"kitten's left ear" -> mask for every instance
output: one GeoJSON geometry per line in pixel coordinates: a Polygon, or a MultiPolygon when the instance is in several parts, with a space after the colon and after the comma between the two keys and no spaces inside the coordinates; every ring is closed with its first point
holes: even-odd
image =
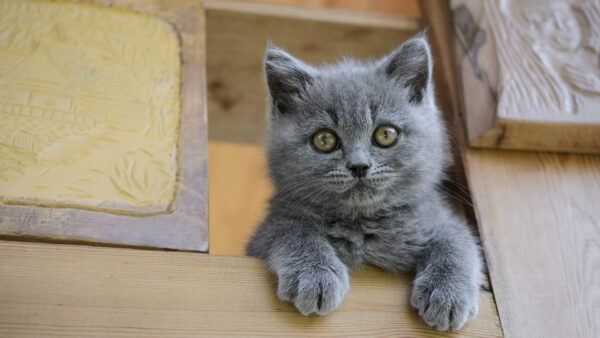
{"type": "Polygon", "coordinates": [[[429,45],[424,33],[421,33],[410,39],[389,55],[383,58],[379,67],[388,77],[395,80],[402,86],[409,89],[409,102],[420,104],[427,91],[432,88],[431,82],[433,63],[429,45]]]}
{"type": "Polygon", "coordinates": [[[307,85],[312,83],[314,75],[314,71],[312,67],[297,59],[282,49],[269,42],[267,46],[264,62],[264,68],[267,85],[273,101],[273,103],[280,113],[285,113],[294,96],[299,96],[303,92],[307,85]]]}

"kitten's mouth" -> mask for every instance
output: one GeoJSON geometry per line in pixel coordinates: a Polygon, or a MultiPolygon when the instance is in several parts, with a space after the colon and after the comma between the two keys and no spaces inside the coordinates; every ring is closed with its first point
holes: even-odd
{"type": "Polygon", "coordinates": [[[363,193],[371,192],[375,190],[375,188],[368,184],[365,179],[357,179],[353,186],[349,189],[349,191],[353,191],[363,193]]]}
{"type": "Polygon", "coordinates": [[[377,188],[369,184],[368,180],[361,179],[359,180],[357,179],[352,185],[352,186],[340,195],[340,200],[347,205],[353,207],[371,207],[379,200],[377,196],[381,195],[377,192],[377,188]]]}
{"type": "Polygon", "coordinates": [[[346,181],[342,186],[338,185],[334,187],[334,191],[335,191],[339,194],[341,198],[355,198],[359,195],[368,196],[372,195],[376,193],[378,189],[370,180],[362,178],[356,178],[346,181]]]}

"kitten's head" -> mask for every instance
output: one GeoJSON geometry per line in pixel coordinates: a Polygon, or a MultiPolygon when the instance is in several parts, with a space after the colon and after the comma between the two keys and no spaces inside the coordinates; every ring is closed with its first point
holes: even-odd
{"type": "Polygon", "coordinates": [[[270,128],[268,143],[268,156],[271,176],[280,198],[331,207],[335,205],[354,213],[369,212],[408,200],[438,183],[447,160],[444,150],[445,140],[444,131],[439,112],[435,106],[432,82],[432,61],[429,46],[422,34],[407,41],[390,54],[375,62],[363,62],[348,60],[316,67],[304,63],[272,44],[268,45],[264,63],[266,79],[271,97],[270,128]]]}

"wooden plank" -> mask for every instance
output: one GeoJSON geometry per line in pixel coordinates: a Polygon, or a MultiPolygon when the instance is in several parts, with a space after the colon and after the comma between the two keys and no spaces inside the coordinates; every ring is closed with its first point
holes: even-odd
{"type": "Polygon", "coordinates": [[[282,4],[297,6],[301,6],[323,8],[331,8],[355,11],[378,13],[398,16],[402,17],[419,18],[420,14],[418,4],[416,0],[405,0],[401,1],[393,0],[371,0],[367,1],[361,0],[250,0],[250,1],[267,3],[282,4]]]}
{"type": "MultiPolygon", "coordinates": [[[[288,6],[264,5],[277,8],[265,14],[256,14],[261,4],[249,4],[239,7],[216,7],[216,5],[229,4],[229,1],[219,1],[207,9],[207,82],[208,90],[209,140],[232,142],[262,143],[265,136],[266,122],[266,101],[267,94],[262,71],[262,62],[267,41],[271,40],[307,62],[315,63],[330,62],[349,54],[359,58],[377,57],[394,49],[419,30],[420,25],[414,24],[403,29],[397,28],[368,26],[363,24],[354,24],[317,21],[316,16],[300,18],[289,16],[285,13],[297,13],[288,6]],[[243,10],[251,8],[254,12],[243,10]]],[[[328,10],[310,9],[316,13],[325,13],[327,19],[337,17],[328,10]]],[[[369,17],[373,14],[352,14],[356,16],[369,17]]]]}
{"type": "Polygon", "coordinates": [[[133,215],[113,213],[69,207],[42,207],[26,205],[0,204],[0,233],[11,236],[24,236],[72,241],[86,241],[127,245],[206,251],[208,244],[206,183],[207,167],[207,146],[206,113],[204,74],[204,11],[200,3],[182,0],[172,1],[153,0],[149,1],[121,0],[113,1],[89,0],[84,2],[151,13],[166,19],[175,26],[181,39],[183,64],[182,105],[179,151],[178,189],[172,207],[164,212],[150,215],[133,215]]]}
{"type": "Polygon", "coordinates": [[[600,156],[564,154],[478,150],[467,150],[466,163],[471,189],[478,216],[481,236],[504,333],[509,337],[595,337],[600,331],[600,313],[598,305],[600,300],[600,226],[600,156]]]}
{"type": "MultiPolygon", "coordinates": [[[[397,16],[385,13],[349,11],[339,8],[345,8],[332,3],[327,6],[321,6],[321,3],[314,3],[313,6],[297,6],[301,3],[290,2],[285,0],[265,1],[214,0],[203,0],[203,4],[208,11],[215,10],[222,10],[233,11],[242,13],[298,19],[330,23],[346,24],[384,28],[411,30],[419,29],[421,25],[418,17],[397,16]]],[[[351,4],[348,2],[341,2],[347,6],[351,4]]]]}
{"type": "Polygon", "coordinates": [[[29,336],[179,336],[366,336],[393,336],[496,337],[502,335],[491,293],[481,292],[480,312],[477,318],[456,333],[439,333],[424,324],[409,304],[411,275],[397,277],[369,267],[352,275],[352,287],[338,311],[323,317],[304,317],[289,304],[276,299],[274,278],[267,273],[261,261],[251,258],[216,256],[196,253],[156,251],[0,241],[0,336],[7,337],[29,336]]]}
{"type": "Polygon", "coordinates": [[[488,148],[546,150],[586,153],[600,153],[600,115],[597,108],[600,103],[600,74],[597,63],[600,47],[595,41],[597,33],[594,27],[600,24],[594,13],[600,11],[599,2],[573,1],[558,7],[552,4],[538,0],[520,1],[484,1],[452,0],[457,62],[468,139],[471,146],[488,148]],[[560,15],[561,24],[554,24],[560,15]]]}
{"type": "Polygon", "coordinates": [[[210,254],[245,256],[245,246],[257,225],[262,221],[268,206],[268,199],[272,193],[272,187],[267,175],[266,160],[263,146],[254,144],[232,143],[209,141],[209,222],[210,254]]]}

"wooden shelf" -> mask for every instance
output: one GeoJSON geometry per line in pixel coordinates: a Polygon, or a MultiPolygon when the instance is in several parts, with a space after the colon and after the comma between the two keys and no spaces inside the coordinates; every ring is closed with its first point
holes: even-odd
{"type": "Polygon", "coordinates": [[[495,337],[502,334],[492,295],[481,291],[479,316],[455,334],[440,333],[426,326],[409,304],[411,275],[397,277],[372,267],[352,274],[351,290],[338,310],[326,316],[304,317],[289,304],[279,301],[275,294],[275,279],[269,275],[260,260],[246,257],[232,257],[183,252],[174,252],[53,244],[0,241],[0,336],[112,336],[152,335],[163,336],[274,336],[293,335],[305,337],[330,335],[341,336],[360,335],[413,336],[435,336],[495,337]]]}

